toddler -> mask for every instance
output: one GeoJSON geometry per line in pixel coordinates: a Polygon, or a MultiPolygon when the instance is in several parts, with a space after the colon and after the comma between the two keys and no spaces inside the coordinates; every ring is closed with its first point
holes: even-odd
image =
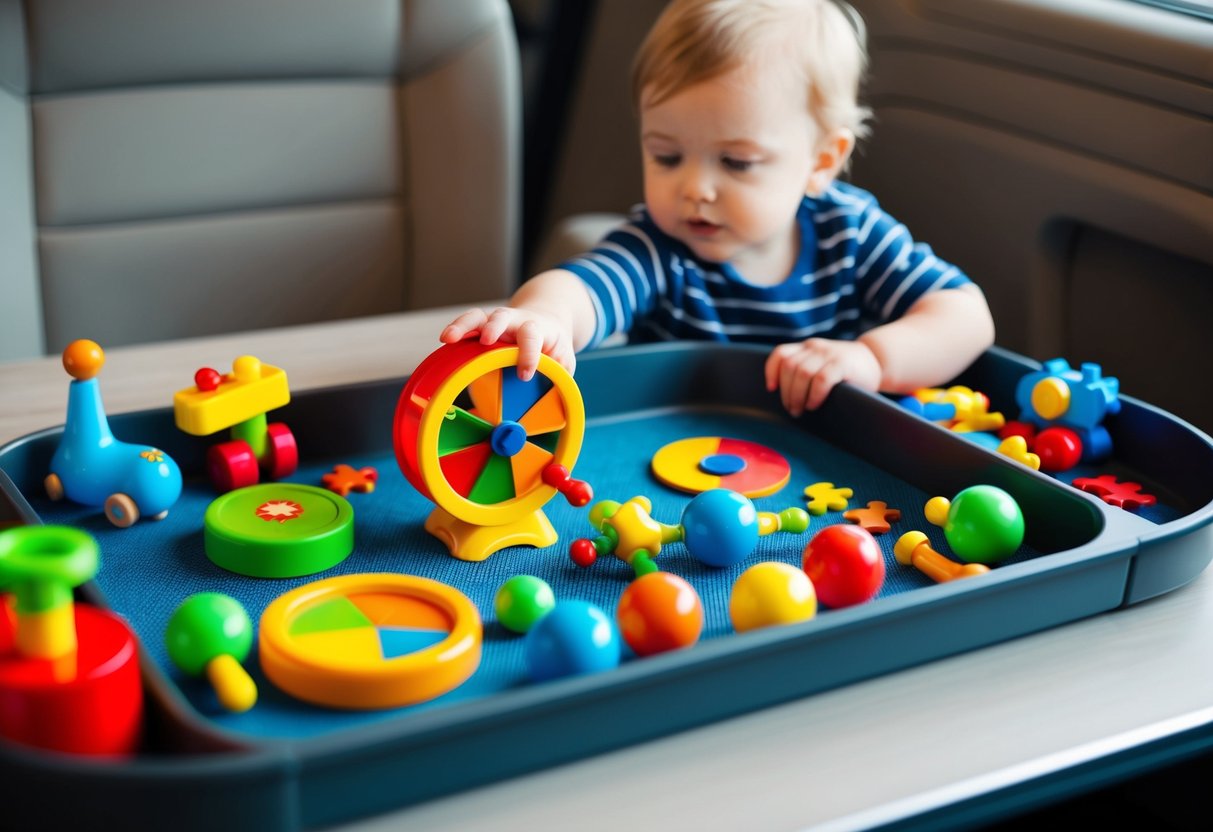
{"type": "Polygon", "coordinates": [[[439,335],[444,344],[478,336],[481,343],[517,343],[519,377],[533,377],[541,352],[573,371],[576,353],[622,331],[633,341],[685,339],[758,342],[774,345],[764,367],[766,386],[793,416],[818,407],[841,380],[870,391],[903,393],[947,382],[993,342],[993,323],[982,293],[960,270],[936,257],[928,245],[914,242],[905,227],[882,211],[871,194],[838,180],[870,113],[857,102],[866,60],[864,27],[856,12],[837,0],[674,0],[660,16],[639,50],[633,69],[633,95],[639,114],[644,176],[644,205],[592,251],[526,280],[505,308],[468,310],[439,335]]]}

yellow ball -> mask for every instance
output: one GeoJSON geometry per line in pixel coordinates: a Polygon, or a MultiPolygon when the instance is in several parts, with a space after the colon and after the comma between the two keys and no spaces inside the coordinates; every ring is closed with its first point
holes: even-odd
{"type": "Polygon", "coordinates": [[[746,569],[735,581],[730,595],[729,612],[735,631],[742,632],[760,628],[794,623],[809,620],[817,613],[817,601],[815,589],[807,574],[801,569],[783,562],[763,562],[746,569]]]}

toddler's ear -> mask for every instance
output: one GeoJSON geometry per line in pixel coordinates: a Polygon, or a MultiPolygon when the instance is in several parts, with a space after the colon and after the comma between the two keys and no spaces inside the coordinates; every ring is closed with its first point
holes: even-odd
{"type": "Polygon", "coordinates": [[[855,145],[854,133],[845,128],[839,128],[822,137],[818,144],[805,194],[812,197],[820,196],[837,177],[845,165],[855,145]]]}

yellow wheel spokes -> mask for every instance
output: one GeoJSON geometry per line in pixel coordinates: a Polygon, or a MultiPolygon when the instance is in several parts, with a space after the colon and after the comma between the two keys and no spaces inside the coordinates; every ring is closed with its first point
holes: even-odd
{"type": "Polygon", "coordinates": [[[480,526],[503,525],[539,509],[555,494],[555,489],[542,483],[541,472],[552,461],[572,470],[581,446],[584,423],[584,405],[572,377],[548,356],[541,356],[538,375],[530,382],[520,382],[512,372],[517,362],[517,347],[507,347],[478,355],[451,373],[436,389],[420,419],[418,431],[418,468],[436,504],[460,520],[480,526]],[[507,457],[494,453],[490,445],[490,432],[504,421],[515,421],[525,430],[527,441],[515,454],[507,457]],[[478,423],[483,423],[483,440],[455,449],[451,431],[466,429],[465,440],[476,436],[478,423]],[[559,431],[553,450],[533,441],[536,437],[559,431]],[[470,411],[454,406],[455,399],[466,390],[473,403],[470,411]],[[540,377],[552,386],[545,392],[540,377]]]}

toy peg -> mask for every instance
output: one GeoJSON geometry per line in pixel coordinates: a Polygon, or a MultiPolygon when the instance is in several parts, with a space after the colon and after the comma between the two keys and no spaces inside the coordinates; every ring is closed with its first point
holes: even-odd
{"type": "Polygon", "coordinates": [[[0,585],[8,585],[15,599],[15,647],[22,656],[52,660],[75,654],[77,646],[73,589],[91,579],[98,569],[99,551],[96,541],[84,531],[64,526],[26,526],[9,529],[0,535],[0,585]]]}
{"type": "Polygon", "coordinates": [[[779,531],[785,531],[791,533],[801,533],[807,530],[809,523],[809,515],[805,510],[797,507],[789,507],[777,513],[771,512],[758,512],[759,535],[764,536],[779,531]]]}
{"type": "Polygon", "coordinates": [[[177,666],[192,676],[206,676],[213,687],[222,706],[232,712],[243,712],[252,707],[257,699],[256,685],[240,663],[247,657],[252,641],[252,623],[243,607],[233,598],[219,593],[205,592],[190,596],[179,606],[170,619],[165,632],[166,643],[170,657],[177,666]]]}
{"type": "Polygon", "coordinates": [[[570,472],[563,466],[557,463],[552,463],[543,468],[542,474],[543,482],[563,495],[570,505],[580,507],[587,505],[593,498],[593,490],[588,482],[571,478],[570,472]]]}
{"type": "Polygon", "coordinates": [[[938,583],[990,572],[989,566],[978,563],[962,564],[952,561],[933,549],[929,544],[927,536],[923,532],[911,531],[902,535],[894,546],[894,554],[899,564],[913,566],[938,583]]]}

